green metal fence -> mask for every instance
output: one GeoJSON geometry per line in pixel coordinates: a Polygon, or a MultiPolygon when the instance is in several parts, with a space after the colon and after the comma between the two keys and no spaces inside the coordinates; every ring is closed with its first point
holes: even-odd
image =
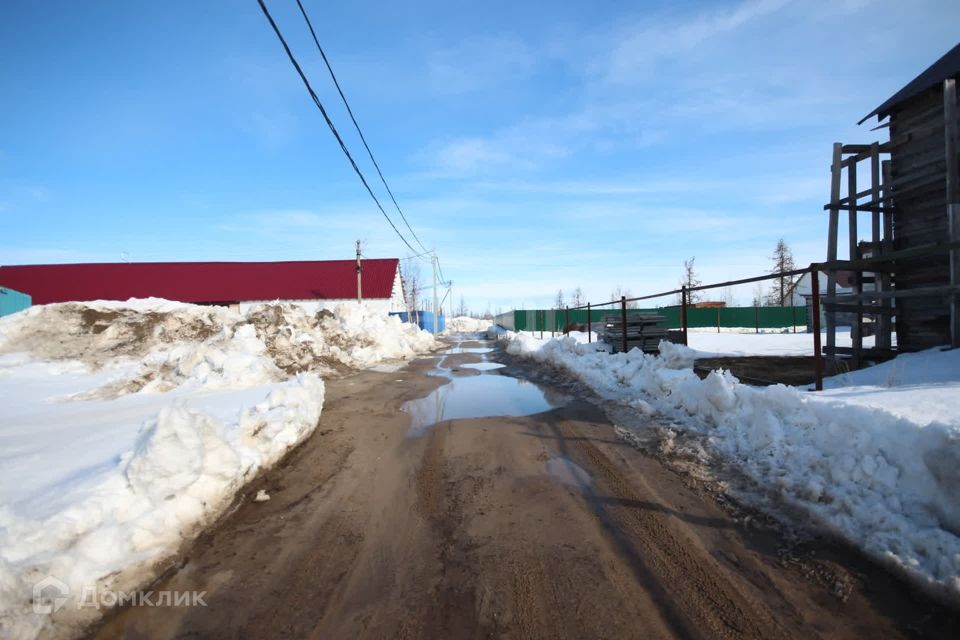
{"type": "MultiPolygon", "coordinates": [[[[807,326],[807,307],[801,306],[786,307],[758,307],[688,308],[688,328],[751,328],[756,329],[795,328],[799,331],[805,331],[807,326]]],[[[583,309],[570,311],[546,309],[534,310],[517,310],[497,316],[498,323],[513,331],[563,331],[568,317],[571,324],[587,324],[587,310],[583,309]]],[[[656,308],[628,309],[627,313],[654,313],[666,317],[665,326],[672,329],[680,328],[680,306],[656,308]]],[[[590,310],[590,321],[595,323],[610,315],[620,316],[621,310],[619,304],[590,310]]]]}

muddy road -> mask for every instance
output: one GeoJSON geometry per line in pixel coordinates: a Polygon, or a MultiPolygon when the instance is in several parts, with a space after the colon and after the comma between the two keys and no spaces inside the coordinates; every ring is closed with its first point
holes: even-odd
{"type": "Polygon", "coordinates": [[[465,342],[443,358],[421,359],[395,372],[366,371],[328,382],[326,403],[318,431],[279,465],[253,482],[235,510],[183,551],[180,560],[152,588],[205,591],[206,608],[129,608],[112,612],[90,637],[99,638],[674,638],[814,638],[956,637],[957,616],[920,596],[853,551],[821,540],[784,552],[785,542],[775,529],[751,526],[721,507],[713,496],[618,438],[602,409],[568,387],[530,382],[522,364],[493,369],[505,356],[478,342],[465,342]],[[266,503],[251,500],[260,488],[271,494],[266,503]]]}

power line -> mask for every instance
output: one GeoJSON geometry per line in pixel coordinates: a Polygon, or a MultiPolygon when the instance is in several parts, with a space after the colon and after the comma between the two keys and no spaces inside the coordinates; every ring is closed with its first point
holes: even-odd
{"type": "Polygon", "coordinates": [[[296,0],[302,15],[308,27],[317,48],[335,85],[337,90],[355,128],[385,188],[406,226],[422,249],[428,251],[414,231],[403,213],[378,164],[374,157],[362,131],[344,94],[330,63],[318,40],[316,33],[301,1],[296,0]]]}
{"type": "Polygon", "coordinates": [[[259,5],[281,43],[291,62],[299,75],[315,104],[318,108],[347,158],[369,194],[387,221],[403,242],[412,252],[417,253],[415,249],[400,232],[388,215],[375,195],[353,158],[336,128],[309,82],[274,20],[268,10],[263,0],[258,0],[259,5]]]}

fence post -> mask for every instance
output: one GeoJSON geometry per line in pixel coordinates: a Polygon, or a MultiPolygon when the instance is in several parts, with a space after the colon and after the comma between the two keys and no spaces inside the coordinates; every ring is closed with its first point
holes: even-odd
{"type": "Polygon", "coordinates": [[[686,285],[683,285],[681,289],[681,320],[682,338],[684,346],[688,346],[688,330],[687,307],[688,303],[687,300],[688,294],[686,285]]]}
{"type": "Polygon", "coordinates": [[[569,335],[569,323],[570,325],[569,316],[570,311],[569,306],[566,306],[565,312],[565,316],[564,335],[569,335]]]}
{"type": "Polygon", "coordinates": [[[541,322],[539,322],[540,326],[540,338],[543,339],[543,335],[545,322],[545,311],[542,310],[537,312],[537,314],[540,318],[541,322]]]}
{"type": "Polygon", "coordinates": [[[791,300],[792,315],[793,329],[793,333],[796,334],[796,305],[793,305],[791,300]]]}
{"type": "Polygon", "coordinates": [[[718,335],[721,331],[720,329],[721,325],[721,307],[717,307],[717,329],[718,335]]]}
{"type": "Polygon", "coordinates": [[[759,306],[754,306],[755,312],[755,331],[758,335],[759,333],[759,306]]]}
{"type": "Polygon", "coordinates": [[[627,351],[627,325],[626,300],[625,296],[621,296],[621,309],[622,331],[622,350],[625,354],[627,351]]]}
{"type": "Polygon", "coordinates": [[[556,309],[551,309],[551,337],[553,338],[555,334],[556,324],[556,309]]]}
{"type": "Polygon", "coordinates": [[[591,324],[591,307],[590,303],[587,303],[587,315],[588,337],[588,343],[592,342],[591,330],[592,325],[591,324]]]}
{"type": "Polygon", "coordinates": [[[818,270],[815,265],[811,265],[811,289],[812,297],[811,306],[814,346],[815,389],[818,391],[823,391],[823,363],[821,351],[820,316],[820,302],[818,270]]]}

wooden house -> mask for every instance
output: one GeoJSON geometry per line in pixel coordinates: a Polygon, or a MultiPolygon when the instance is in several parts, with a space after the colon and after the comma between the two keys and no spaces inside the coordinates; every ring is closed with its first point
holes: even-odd
{"type": "Polygon", "coordinates": [[[824,208],[829,211],[828,262],[837,265],[828,272],[827,294],[824,298],[828,331],[826,353],[833,356],[851,356],[857,366],[862,357],[900,351],[913,351],[941,345],[960,346],[960,317],[957,306],[957,294],[960,277],[957,242],[960,237],[960,187],[957,136],[960,125],[956,84],[960,75],[960,43],[861,120],[860,124],[875,116],[881,121],[876,129],[889,128],[889,140],[881,144],[834,144],[832,168],[831,201],[824,208]],[[839,348],[835,342],[837,313],[855,313],[852,348],[839,348]],[[845,264],[838,263],[839,223],[841,212],[847,213],[848,239],[845,264]],[[836,290],[839,274],[852,271],[857,275],[851,293],[841,296],[836,290]],[[874,347],[863,348],[864,324],[869,322],[877,335],[874,347]],[[869,214],[871,232],[858,235],[859,214],[869,214]]]}

